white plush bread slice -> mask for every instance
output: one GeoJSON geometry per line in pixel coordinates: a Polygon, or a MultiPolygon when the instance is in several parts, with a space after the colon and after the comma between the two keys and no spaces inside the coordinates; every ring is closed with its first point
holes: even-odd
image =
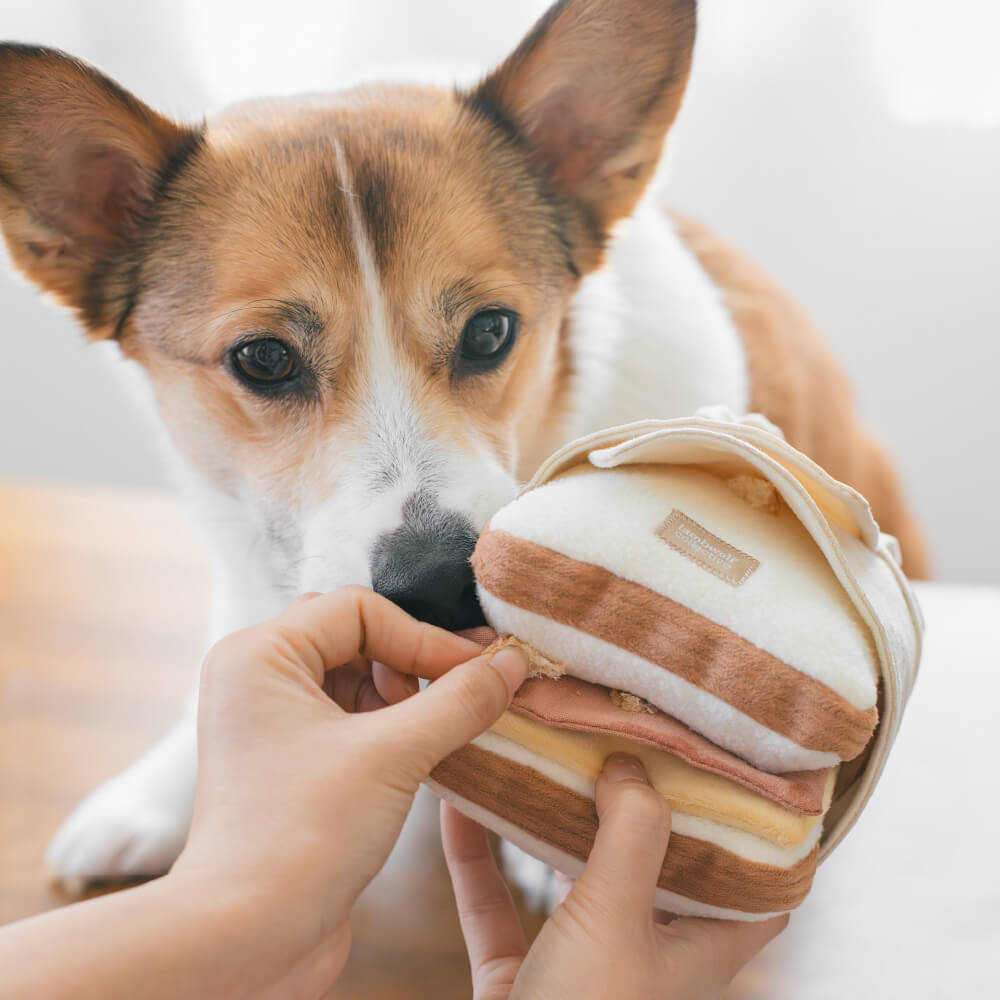
{"type": "Polygon", "coordinates": [[[728,487],[726,478],[694,466],[635,464],[601,470],[583,462],[501,508],[481,537],[474,560],[480,601],[488,621],[500,634],[514,634],[583,679],[637,694],[714,742],[764,770],[776,772],[827,767],[856,757],[868,743],[876,725],[878,663],[870,632],[809,533],[784,503],[774,512],[754,508],[728,487]],[[661,538],[661,526],[672,517],[691,541],[683,552],[661,538]],[[750,570],[743,580],[724,570],[738,560],[750,570]],[[704,554],[729,561],[718,571],[704,554]]]}

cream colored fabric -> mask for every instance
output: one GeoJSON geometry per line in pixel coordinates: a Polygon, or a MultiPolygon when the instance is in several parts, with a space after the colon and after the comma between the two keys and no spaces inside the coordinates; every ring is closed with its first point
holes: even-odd
{"type": "Polygon", "coordinates": [[[593,434],[564,446],[542,465],[526,489],[542,485],[572,466],[584,462],[603,469],[631,463],[673,463],[701,465],[735,475],[749,468],[771,481],[818,545],[863,620],[871,628],[882,685],[881,720],[874,739],[871,756],[857,781],[833,803],[826,825],[822,853],[824,859],[853,824],[874,789],[894,740],[919,667],[923,621],[914,593],[900,570],[898,546],[892,536],[881,535],[867,503],[856,491],[839,482],[791,446],[756,414],[740,419],[718,409],[696,417],[664,421],[643,421],[593,434]]]}
{"type": "Polygon", "coordinates": [[[629,651],[533,612],[504,602],[480,588],[479,597],[486,617],[502,631],[511,633],[545,651],[551,658],[574,665],[574,674],[585,680],[629,691],[671,711],[691,728],[762,769],[775,773],[835,766],[839,761],[835,754],[802,748],[788,738],[770,730],[711,694],[665,670],[651,670],[648,663],[629,651]]]}
{"type": "MultiPolygon", "coordinates": [[[[815,825],[801,842],[783,848],[767,839],[718,821],[678,811],[672,815],[672,828],[675,832],[714,844],[748,861],[784,868],[790,867],[804,858],[817,846],[821,836],[821,824],[815,825]]],[[[594,799],[594,782],[560,763],[488,730],[474,740],[472,744],[491,753],[537,771],[542,776],[584,797],[594,799]]]]}
{"type": "MultiPolygon", "coordinates": [[[[643,762],[653,786],[670,804],[673,810],[714,820],[746,831],[784,847],[801,844],[820,818],[797,814],[723,777],[700,770],[674,756],[620,737],[555,729],[507,711],[493,727],[492,731],[595,782],[607,757],[616,752],[631,753],[643,762]]],[[[827,805],[835,776],[831,774],[827,795],[827,805]]]]}
{"type": "MultiPolygon", "coordinates": [[[[433,780],[429,780],[425,783],[437,796],[477,822],[563,874],[576,878],[583,873],[584,863],[547,843],[529,835],[525,831],[433,780]]],[[[655,891],[654,905],[665,912],[682,916],[716,919],[748,921],[761,921],[778,916],[778,912],[752,914],[702,903],[658,887],[655,891]]]]}
{"type": "Polygon", "coordinates": [[[614,474],[585,462],[521,496],[491,517],[490,527],[557,550],[577,561],[598,566],[670,598],[828,686],[860,710],[875,705],[878,668],[870,631],[810,536],[793,512],[783,505],[776,514],[754,509],[729,488],[725,479],[694,466],[628,464],[615,467],[614,474]],[[689,516],[703,528],[759,562],[758,568],[737,588],[656,537],[659,525],[675,509],[689,516]]]}

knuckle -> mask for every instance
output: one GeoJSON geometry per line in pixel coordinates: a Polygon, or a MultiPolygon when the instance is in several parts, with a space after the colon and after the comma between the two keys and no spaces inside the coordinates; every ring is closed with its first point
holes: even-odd
{"type": "MultiPolygon", "coordinates": [[[[602,877],[596,877],[593,873],[585,879],[581,879],[560,906],[554,911],[549,920],[558,925],[562,934],[572,940],[587,942],[606,935],[611,928],[617,929],[622,926],[617,909],[610,901],[612,897],[609,886],[602,877]]],[[[608,944],[605,938],[601,946],[608,944]]]]}
{"type": "Polygon", "coordinates": [[[212,678],[238,671],[245,667],[248,663],[264,658],[281,642],[282,630],[271,625],[259,625],[229,634],[216,642],[207,653],[202,664],[202,678],[212,678]]]}
{"type": "Polygon", "coordinates": [[[478,671],[468,671],[463,673],[460,683],[456,684],[452,695],[454,708],[465,719],[475,725],[488,725],[499,712],[494,713],[494,706],[498,700],[495,690],[488,682],[481,682],[482,674],[478,671]]]}
{"type": "Polygon", "coordinates": [[[219,640],[210,648],[203,661],[202,668],[202,677],[214,677],[221,673],[227,673],[247,655],[248,640],[244,632],[237,632],[228,635],[219,640]]]}

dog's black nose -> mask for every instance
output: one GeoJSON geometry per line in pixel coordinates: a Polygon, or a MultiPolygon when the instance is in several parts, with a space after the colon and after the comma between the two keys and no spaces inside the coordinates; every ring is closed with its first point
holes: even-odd
{"type": "Polygon", "coordinates": [[[471,523],[459,514],[441,509],[432,501],[418,495],[404,503],[403,522],[399,528],[379,538],[372,552],[371,567],[373,589],[416,618],[450,630],[469,628],[486,623],[476,596],[474,578],[470,562],[477,535],[471,523]]]}

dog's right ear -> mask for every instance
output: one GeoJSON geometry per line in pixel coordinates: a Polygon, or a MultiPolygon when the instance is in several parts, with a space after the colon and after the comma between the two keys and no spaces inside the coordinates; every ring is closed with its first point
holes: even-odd
{"type": "Polygon", "coordinates": [[[558,0],[531,30],[511,56],[472,90],[461,95],[470,108],[518,137],[557,192],[582,207],[596,233],[603,238],[615,222],[631,213],[653,174],[668,130],[678,111],[688,79],[696,28],[696,0],[558,0]]]}
{"type": "Polygon", "coordinates": [[[130,294],[127,258],[166,178],[198,145],[201,133],[165,119],[92,67],[55,50],[16,44],[0,44],[0,223],[14,262],[31,280],[76,310],[93,336],[115,335],[126,315],[130,294]]]}

